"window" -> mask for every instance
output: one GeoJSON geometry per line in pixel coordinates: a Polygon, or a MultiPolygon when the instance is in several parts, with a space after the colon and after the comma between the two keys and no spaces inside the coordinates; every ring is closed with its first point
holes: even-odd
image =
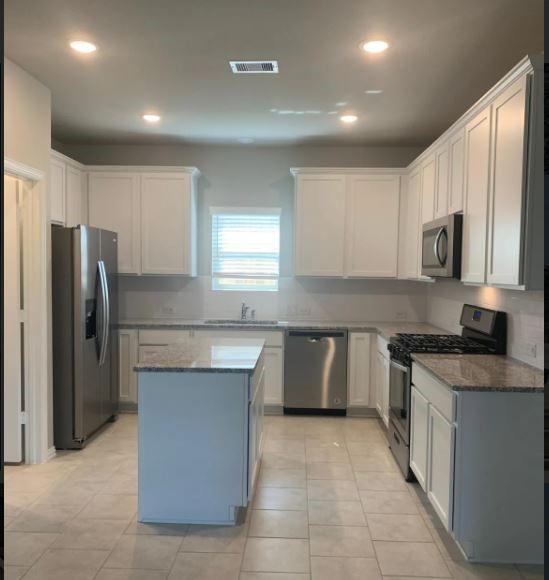
{"type": "Polygon", "coordinates": [[[280,210],[276,208],[211,208],[212,220],[212,290],[223,290],[278,291],[280,231],[280,210]]]}

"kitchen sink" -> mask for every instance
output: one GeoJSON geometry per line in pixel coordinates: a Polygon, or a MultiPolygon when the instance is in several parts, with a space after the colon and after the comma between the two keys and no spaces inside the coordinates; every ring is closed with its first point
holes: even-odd
{"type": "Polygon", "coordinates": [[[237,319],[233,320],[229,319],[208,319],[204,321],[207,324],[227,324],[234,325],[232,324],[245,325],[277,325],[279,321],[273,320],[261,320],[251,319],[243,320],[237,319]]]}

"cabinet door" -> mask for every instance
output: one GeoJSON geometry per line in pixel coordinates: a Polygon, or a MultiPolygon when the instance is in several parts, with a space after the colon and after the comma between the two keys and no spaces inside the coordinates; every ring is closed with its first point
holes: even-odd
{"type": "Polygon", "coordinates": [[[84,217],[83,172],[79,169],[70,165],[66,165],[66,223],[67,227],[73,227],[87,222],[84,217]]]}
{"type": "Polygon", "coordinates": [[[490,107],[487,107],[465,126],[465,197],[463,212],[463,238],[461,272],[461,281],[466,282],[475,282],[481,284],[486,281],[486,248],[488,205],[488,189],[490,170],[490,107]]]}
{"type": "Polygon", "coordinates": [[[382,356],[383,361],[382,380],[382,418],[384,423],[387,428],[389,424],[389,410],[390,388],[390,364],[388,359],[382,356]]]}
{"type": "Polygon", "coordinates": [[[88,217],[90,226],[106,229],[118,233],[118,273],[140,274],[140,245],[139,236],[140,224],[139,220],[140,208],[139,175],[131,173],[115,172],[91,172],[88,178],[88,217]]]}
{"type": "Polygon", "coordinates": [[[50,165],[49,193],[50,205],[50,221],[64,225],[66,217],[66,188],[65,163],[55,158],[50,158],[50,165]]]}
{"type": "Polygon", "coordinates": [[[274,347],[265,347],[264,352],[265,378],[265,404],[272,405],[283,405],[283,355],[282,348],[274,347]]]}
{"type": "Polygon", "coordinates": [[[406,278],[415,279],[419,278],[421,257],[420,248],[421,233],[420,214],[420,194],[421,177],[419,169],[415,169],[410,175],[408,179],[407,202],[406,237],[406,278]]]}
{"type": "Polygon", "coordinates": [[[351,333],[349,336],[349,364],[348,375],[349,379],[348,406],[363,406],[367,407],[372,406],[370,394],[370,362],[371,334],[367,333],[351,333]]]}
{"type": "Polygon", "coordinates": [[[383,411],[384,402],[383,404],[384,378],[384,357],[378,350],[376,353],[375,376],[376,402],[376,409],[380,418],[383,419],[384,414],[383,411]]]}
{"type": "Polygon", "coordinates": [[[137,374],[133,369],[137,361],[138,356],[137,335],[137,330],[133,329],[119,329],[119,399],[121,403],[137,404],[137,374]]]}
{"type": "Polygon", "coordinates": [[[428,408],[429,404],[426,398],[412,385],[411,394],[411,412],[410,457],[410,466],[417,478],[422,488],[426,491],[427,469],[428,443],[428,429],[429,425],[428,412],[428,408]]]}
{"type": "Polygon", "coordinates": [[[141,174],[141,226],[142,274],[190,275],[192,266],[193,237],[192,232],[193,225],[192,206],[191,177],[185,174],[169,173],[141,174]]]}
{"type": "Polygon", "coordinates": [[[421,167],[421,212],[422,224],[426,223],[434,219],[435,196],[436,178],[436,160],[434,154],[424,161],[421,167]]]}
{"type": "Polygon", "coordinates": [[[490,192],[490,204],[487,281],[494,284],[519,285],[523,283],[521,250],[523,246],[523,202],[525,191],[525,174],[527,143],[526,138],[527,134],[526,127],[527,117],[526,113],[528,94],[528,76],[523,76],[500,95],[492,104],[492,146],[493,156],[490,192]]]}
{"type": "Polygon", "coordinates": [[[344,258],[346,183],[345,175],[327,174],[325,175],[298,175],[296,183],[295,218],[295,274],[299,276],[342,277],[344,273],[344,258]]]}
{"type": "Polygon", "coordinates": [[[397,276],[399,207],[400,197],[400,177],[393,175],[353,175],[348,177],[347,212],[346,255],[345,274],[350,277],[380,277],[393,278],[397,276]]]}
{"type": "Polygon", "coordinates": [[[449,168],[449,150],[448,141],[435,151],[436,169],[435,205],[434,217],[437,218],[443,217],[448,215],[448,190],[449,168]]]}
{"type": "Polygon", "coordinates": [[[429,434],[428,457],[427,495],[447,530],[451,530],[451,522],[453,498],[453,476],[454,454],[454,428],[433,405],[429,405],[429,434]]]}
{"type": "Polygon", "coordinates": [[[449,169],[448,214],[452,214],[463,210],[463,203],[465,148],[465,129],[463,128],[450,138],[449,147],[449,169]]]}

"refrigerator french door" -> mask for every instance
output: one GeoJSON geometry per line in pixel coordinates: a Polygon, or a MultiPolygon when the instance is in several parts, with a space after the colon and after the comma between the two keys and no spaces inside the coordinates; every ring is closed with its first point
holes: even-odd
{"type": "Polygon", "coordinates": [[[74,228],[52,227],[52,314],[54,429],[54,444],[57,449],[77,449],[83,447],[89,438],[107,422],[116,418],[118,411],[118,340],[117,321],[118,317],[117,282],[117,233],[81,225],[74,228]]]}

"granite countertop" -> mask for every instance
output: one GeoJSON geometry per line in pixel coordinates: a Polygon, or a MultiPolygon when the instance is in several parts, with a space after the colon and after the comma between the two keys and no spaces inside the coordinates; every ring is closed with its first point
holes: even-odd
{"type": "Polygon", "coordinates": [[[184,372],[253,373],[259,360],[265,343],[263,339],[190,338],[159,349],[155,354],[151,354],[133,368],[137,372],[184,372]]]}
{"type": "Polygon", "coordinates": [[[289,321],[257,321],[243,324],[230,320],[217,321],[173,319],[132,319],[120,321],[119,328],[124,329],[163,329],[178,330],[201,329],[213,329],[217,328],[245,330],[261,330],[272,331],[290,329],[302,329],[306,328],[328,330],[346,330],[358,332],[370,332],[379,334],[388,340],[397,333],[405,333],[448,334],[448,332],[427,323],[419,322],[375,322],[315,321],[311,320],[289,321]]]}
{"type": "Polygon", "coordinates": [[[412,355],[413,360],[429,371],[455,391],[488,391],[511,392],[544,392],[544,382],[543,371],[504,355],[476,355],[438,354],[423,354],[417,353],[412,355]]]}

